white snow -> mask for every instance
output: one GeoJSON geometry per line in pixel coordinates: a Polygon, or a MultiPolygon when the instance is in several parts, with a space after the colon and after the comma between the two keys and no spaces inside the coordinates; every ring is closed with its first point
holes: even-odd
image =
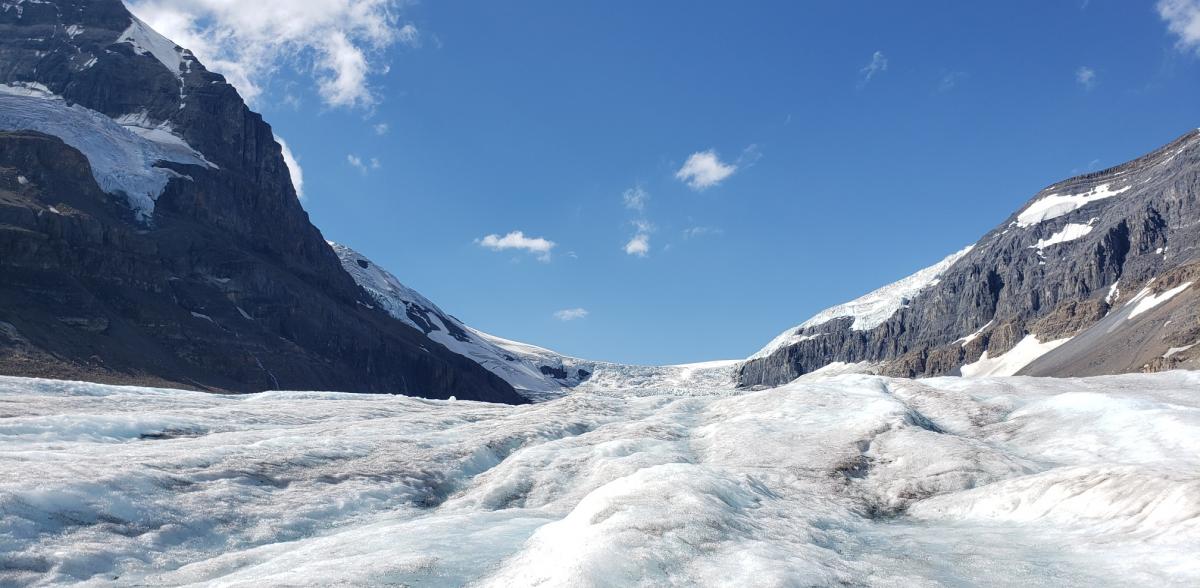
{"type": "Polygon", "coordinates": [[[1132,186],[1127,186],[1114,190],[1109,182],[1098,186],[1084,193],[1067,195],[1055,193],[1046,196],[1037,200],[1018,215],[1017,224],[1021,227],[1030,227],[1047,220],[1060,217],[1079,209],[1092,202],[1112,197],[1129,190],[1132,186]]]}
{"type": "Polygon", "coordinates": [[[0,528],[0,584],[303,586],[328,585],[508,586],[1076,586],[1197,585],[1200,576],[1200,398],[1200,372],[1172,373],[1085,379],[958,379],[898,380],[872,376],[839,376],[758,392],[630,395],[582,393],[523,407],[316,392],[275,392],[238,396],[0,377],[0,528]]]}
{"type": "Polygon", "coordinates": [[[161,63],[172,73],[177,76],[181,76],[181,67],[183,59],[183,50],[170,40],[155,31],[150,26],[133,16],[130,26],[117,37],[117,43],[130,43],[138,53],[151,55],[161,63]]]}
{"type": "Polygon", "coordinates": [[[419,293],[403,284],[393,275],[366,257],[346,246],[330,241],[344,268],[353,278],[388,314],[422,332],[432,340],[453,352],[471,359],[503,379],[516,389],[538,393],[558,392],[563,388],[560,384],[540,371],[538,367],[508,353],[464,325],[419,293]],[[417,322],[410,313],[429,320],[427,325],[417,322]],[[366,263],[367,267],[363,268],[360,262],[366,263]]]}
{"type": "Polygon", "coordinates": [[[1119,283],[1119,279],[1110,286],[1110,287],[1106,295],[1105,300],[1106,304],[1111,304],[1119,298],[1120,294],[1119,283]]]}
{"type": "Polygon", "coordinates": [[[1093,230],[1093,226],[1089,224],[1069,223],[1059,231],[1047,238],[1040,240],[1030,248],[1035,248],[1040,251],[1053,245],[1059,244],[1076,240],[1085,236],[1093,230]]]}
{"type": "Polygon", "coordinates": [[[396,277],[366,257],[346,246],[330,242],[347,272],[368,292],[381,308],[397,319],[423,332],[433,341],[451,351],[474,361],[503,379],[527,397],[538,400],[555,397],[580,384],[591,390],[627,390],[656,391],[690,389],[732,389],[738,360],[727,360],[664,366],[636,366],[575,358],[539,347],[498,337],[469,327],[414,290],[401,283],[396,277]],[[412,314],[425,318],[414,319],[412,314]]]}
{"type": "Polygon", "coordinates": [[[77,104],[68,105],[64,99],[35,84],[0,85],[0,130],[33,130],[56,136],[86,155],[98,184],[106,192],[124,195],[130,206],[140,219],[147,220],[151,217],[155,202],[171,178],[179,176],[175,172],[155,165],[164,161],[213,167],[209,162],[182,139],[172,134],[169,126],[160,125],[152,129],[135,126],[128,118],[124,124],[77,104]]]}
{"type": "Polygon", "coordinates": [[[1199,344],[1200,342],[1196,342],[1198,343],[1194,343],[1180,347],[1169,348],[1167,352],[1162,356],[1164,359],[1169,358],[1180,353],[1185,352],[1199,344]]]}
{"type": "Polygon", "coordinates": [[[796,381],[804,381],[820,379],[851,374],[872,374],[878,365],[870,362],[858,362],[852,363],[851,362],[832,362],[812,371],[800,376],[796,381]]]}
{"type": "Polygon", "coordinates": [[[783,332],[763,348],[748,359],[757,359],[767,357],[777,350],[805,340],[813,339],[817,335],[805,335],[801,332],[808,328],[818,326],[838,318],[848,317],[853,318],[852,330],[870,330],[882,324],[926,288],[937,284],[939,277],[956,262],[970,252],[975,246],[971,245],[945,258],[938,263],[898,281],[878,289],[852,301],[829,308],[817,314],[800,325],[783,332]]]}
{"type": "Polygon", "coordinates": [[[964,347],[976,339],[994,323],[994,319],[990,321],[971,334],[954,342],[959,342],[961,347],[964,347]]]}
{"type": "Polygon", "coordinates": [[[1158,294],[1152,294],[1150,288],[1146,287],[1126,305],[1134,305],[1128,317],[1131,319],[1167,301],[1191,286],[1193,282],[1187,282],[1173,288],[1158,294]]]}
{"type": "Polygon", "coordinates": [[[1040,357],[1066,343],[1070,338],[1056,340],[1043,343],[1039,341],[1035,335],[1029,334],[1008,351],[999,357],[989,358],[988,351],[984,351],[980,359],[973,363],[961,366],[962,376],[968,378],[1010,376],[1015,374],[1040,357]]]}

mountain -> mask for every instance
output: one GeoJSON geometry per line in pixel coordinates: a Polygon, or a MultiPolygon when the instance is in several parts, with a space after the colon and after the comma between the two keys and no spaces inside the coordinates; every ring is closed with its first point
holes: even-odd
{"type": "Polygon", "coordinates": [[[689,388],[706,390],[727,389],[733,387],[733,369],[738,361],[723,361],[667,366],[638,366],[576,358],[540,347],[491,335],[470,327],[441,309],[426,297],[401,283],[395,276],[365,256],[347,246],[330,242],[345,270],[373,299],[375,304],[399,320],[424,333],[432,345],[438,345],[475,362],[507,382],[527,398],[538,400],[549,399],[576,388],[588,390],[689,388]]]}
{"type": "Polygon", "coordinates": [[[25,1],[0,4],[0,281],[0,373],[116,383],[159,384],[212,390],[317,389],[524,402],[508,383],[472,361],[441,346],[429,346],[425,334],[375,306],[375,300],[352,279],[301,206],[272,128],[247,106],[222,76],[208,71],[195,57],[132,16],[119,0],[25,1]]]}
{"type": "Polygon", "coordinates": [[[775,386],[814,371],[854,369],[904,377],[947,375],[1000,375],[1083,376],[1200,367],[1200,267],[1200,131],[1193,131],[1154,152],[1111,169],[1072,178],[1047,187],[978,242],[913,275],[853,301],[830,308],[781,335],[737,368],[741,386],[775,386]]]}

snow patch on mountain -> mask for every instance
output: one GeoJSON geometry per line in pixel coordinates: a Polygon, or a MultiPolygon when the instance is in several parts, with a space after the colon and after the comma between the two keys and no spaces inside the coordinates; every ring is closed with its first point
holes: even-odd
{"type": "Polygon", "coordinates": [[[1113,197],[1130,190],[1133,186],[1127,186],[1114,190],[1111,183],[1104,183],[1086,192],[1077,194],[1063,194],[1053,193],[1035,201],[1018,215],[1016,223],[1020,227],[1025,228],[1033,226],[1042,222],[1063,216],[1081,208],[1093,202],[1113,197]]]}
{"type": "Polygon", "coordinates": [[[986,349],[980,358],[975,362],[961,366],[962,376],[967,378],[1012,376],[1037,359],[1069,341],[1070,337],[1043,343],[1033,334],[1029,334],[1008,351],[1000,356],[990,358],[986,349]]]}
{"type": "Polygon", "coordinates": [[[1127,318],[1131,319],[1169,300],[1175,296],[1189,288],[1194,283],[1190,282],[1186,282],[1176,287],[1158,294],[1152,294],[1150,288],[1146,287],[1135,296],[1127,305],[1133,307],[1127,318]]]}
{"type": "Polygon", "coordinates": [[[1059,231],[1047,238],[1039,240],[1036,244],[1030,247],[1040,251],[1051,246],[1079,239],[1087,235],[1093,230],[1093,226],[1089,224],[1069,223],[1059,231]]]}
{"type": "Polygon", "coordinates": [[[156,200],[171,179],[178,176],[173,170],[158,166],[160,161],[214,167],[204,156],[191,147],[166,124],[153,125],[142,115],[130,115],[117,120],[77,104],[71,104],[39,84],[0,85],[0,130],[10,131],[31,130],[55,136],[84,154],[90,163],[95,180],[106,193],[124,195],[130,207],[141,221],[147,221],[151,218],[156,200]]]}
{"type": "Polygon", "coordinates": [[[129,43],[140,54],[152,56],[161,63],[173,74],[178,77],[182,76],[183,50],[172,41],[155,31],[148,25],[133,16],[130,26],[118,36],[116,43],[129,43]]]}
{"type": "Polygon", "coordinates": [[[938,263],[891,284],[882,287],[852,301],[829,308],[817,314],[800,325],[782,333],[749,359],[765,358],[779,349],[818,336],[814,334],[802,334],[805,329],[818,326],[833,320],[846,317],[853,318],[852,329],[860,331],[873,329],[886,321],[898,311],[905,306],[923,290],[938,283],[939,277],[955,263],[970,252],[975,246],[971,245],[948,256],[938,263]]]}

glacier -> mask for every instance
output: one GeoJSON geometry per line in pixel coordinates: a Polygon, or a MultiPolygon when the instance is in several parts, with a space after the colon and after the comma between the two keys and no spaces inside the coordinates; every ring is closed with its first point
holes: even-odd
{"type": "Polygon", "coordinates": [[[1195,585],[1200,579],[1200,372],[1183,372],[1076,379],[1003,378],[906,380],[855,374],[810,378],[758,392],[720,386],[729,365],[719,364],[614,370],[552,400],[524,406],[304,391],[235,395],[0,377],[0,584],[295,586],[339,584],[441,586],[624,586],[999,585],[1052,586],[1195,585]]]}
{"type": "Polygon", "coordinates": [[[16,85],[0,84],[0,131],[32,130],[55,136],[87,157],[93,175],[101,189],[108,193],[123,196],[138,219],[143,222],[150,221],[157,200],[171,179],[188,177],[160,164],[166,162],[213,168],[217,167],[176,134],[169,123],[151,120],[143,112],[113,119],[101,113],[70,102],[39,84],[29,83],[16,85]]]}

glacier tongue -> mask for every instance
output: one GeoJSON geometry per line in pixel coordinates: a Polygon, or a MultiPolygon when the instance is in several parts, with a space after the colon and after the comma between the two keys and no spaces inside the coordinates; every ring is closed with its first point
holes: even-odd
{"type": "Polygon", "coordinates": [[[521,408],[470,402],[312,392],[277,392],[237,396],[0,377],[0,553],[0,584],[65,583],[121,584],[523,586],[638,585],[938,585],[1113,586],[1200,583],[1200,413],[1200,373],[1172,373],[1069,380],[1022,378],[901,380],[855,375],[807,381],[760,392],[683,390],[652,394],[578,393],[521,408]]]}

